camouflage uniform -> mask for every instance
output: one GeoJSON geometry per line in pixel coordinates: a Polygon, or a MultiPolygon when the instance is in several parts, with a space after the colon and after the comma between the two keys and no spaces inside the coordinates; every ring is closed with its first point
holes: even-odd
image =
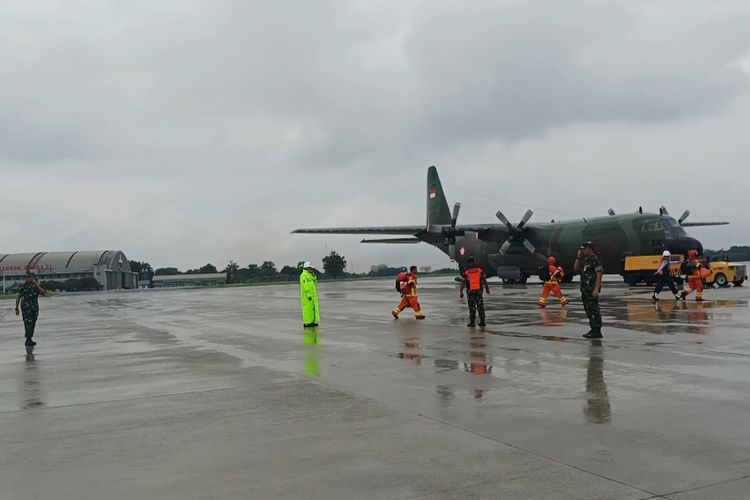
{"type": "Polygon", "coordinates": [[[18,290],[18,294],[21,298],[21,310],[25,328],[25,335],[28,340],[31,340],[34,334],[35,325],[38,318],[39,310],[38,296],[39,292],[36,285],[27,283],[23,283],[18,290]]]}
{"type": "Polygon", "coordinates": [[[591,257],[580,257],[581,275],[581,283],[580,287],[584,309],[588,318],[592,332],[600,332],[602,321],[598,300],[593,297],[596,285],[597,273],[604,271],[600,261],[596,255],[592,255],[591,257]]]}
{"type": "Polygon", "coordinates": [[[484,271],[478,267],[471,267],[462,272],[462,278],[463,280],[462,289],[467,288],[467,299],[469,311],[469,317],[470,321],[468,326],[474,326],[477,312],[479,313],[480,326],[485,326],[485,311],[483,297],[483,292],[486,288],[489,292],[484,271]]]}

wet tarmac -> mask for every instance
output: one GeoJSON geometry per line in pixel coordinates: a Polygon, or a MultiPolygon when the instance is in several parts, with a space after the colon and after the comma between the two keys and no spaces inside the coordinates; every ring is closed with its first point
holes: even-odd
{"type": "Polygon", "coordinates": [[[176,290],[61,296],[43,301],[35,351],[24,351],[21,322],[12,313],[12,301],[0,303],[0,499],[362,498],[645,499],[750,499],[750,287],[709,290],[704,303],[649,300],[650,291],[608,282],[602,300],[604,341],[582,340],[587,327],[574,283],[564,290],[575,300],[565,310],[553,301],[542,311],[534,304],[541,286],[495,287],[487,299],[488,327],[467,329],[467,312],[452,281],[425,279],[420,292],[427,319],[419,323],[407,313],[395,322],[388,312],[399,300],[389,281],[320,284],[322,326],[302,332],[295,286],[201,290],[176,290]]]}

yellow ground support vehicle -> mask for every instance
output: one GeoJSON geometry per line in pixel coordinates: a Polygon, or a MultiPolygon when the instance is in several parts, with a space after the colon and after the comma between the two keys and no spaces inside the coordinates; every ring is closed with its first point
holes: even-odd
{"type": "Polygon", "coordinates": [[[736,286],[742,286],[743,282],[747,279],[747,266],[743,263],[736,263],[721,261],[710,262],[709,268],[712,274],[705,279],[707,285],[711,286],[715,284],[721,287],[725,287],[732,283],[736,286]]]}
{"type": "MultiPolygon", "coordinates": [[[[662,262],[662,255],[648,255],[644,256],[626,256],[623,261],[623,268],[622,275],[625,282],[632,286],[634,286],[641,282],[645,282],[649,286],[653,285],[657,278],[655,274],[662,262]]],[[[680,276],[680,270],[681,264],[684,259],[682,255],[674,255],[670,257],[670,272],[674,278],[675,283],[679,286],[683,284],[683,280],[680,276]]]]}

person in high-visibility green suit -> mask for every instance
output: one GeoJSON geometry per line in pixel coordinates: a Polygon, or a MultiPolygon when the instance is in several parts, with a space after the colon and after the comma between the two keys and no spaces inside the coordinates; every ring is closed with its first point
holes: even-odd
{"type": "Polygon", "coordinates": [[[316,287],[317,281],[317,277],[313,268],[310,262],[305,262],[300,277],[301,304],[303,320],[303,327],[317,327],[320,321],[320,312],[316,287]]]}

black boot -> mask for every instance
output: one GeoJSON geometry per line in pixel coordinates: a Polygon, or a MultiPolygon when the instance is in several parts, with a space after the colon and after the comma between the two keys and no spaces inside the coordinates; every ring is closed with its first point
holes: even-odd
{"type": "Polygon", "coordinates": [[[25,345],[26,346],[35,346],[37,343],[30,338],[26,338],[25,345]]]}
{"type": "Polygon", "coordinates": [[[594,329],[588,333],[583,336],[584,338],[593,339],[599,339],[603,338],[603,336],[600,330],[601,329],[594,329]]]}

